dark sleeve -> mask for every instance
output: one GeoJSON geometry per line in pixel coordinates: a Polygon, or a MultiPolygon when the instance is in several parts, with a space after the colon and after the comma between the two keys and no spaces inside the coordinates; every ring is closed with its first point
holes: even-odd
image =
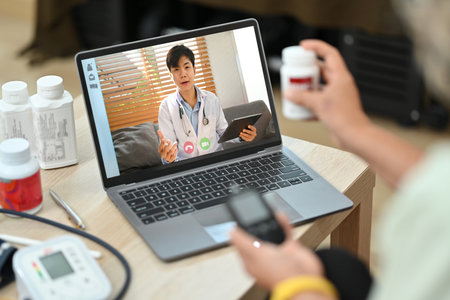
{"type": "Polygon", "coordinates": [[[340,300],[360,300],[367,299],[371,287],[373,282],[373,279],[366,265],[354,255],[342,249],[334,248],[317,250],[316,253],[324,265],[325,273],[328,280],[331,281],[338,291],[340,300]]]}

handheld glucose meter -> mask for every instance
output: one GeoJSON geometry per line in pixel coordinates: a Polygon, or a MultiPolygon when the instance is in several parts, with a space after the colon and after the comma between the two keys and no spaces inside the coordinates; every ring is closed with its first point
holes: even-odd
{"type": "Polygon", "coordinates": [[[66,235],[46,241],[40,244],[18,250],[13,257],[13,266],[20,300],[30,299],[75,299],[79,300],[96,299],[105,299],[111,294],[111,284],[97,263],[91,256],[88,249],[81,240],[73,236],[66,235]]]}

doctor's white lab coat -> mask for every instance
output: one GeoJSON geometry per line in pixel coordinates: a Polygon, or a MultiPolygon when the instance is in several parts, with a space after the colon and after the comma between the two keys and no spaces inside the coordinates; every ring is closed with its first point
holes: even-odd
{"type": "Polygon", "coordinates": [[[224,132],[228,125],[223,112],[219,99],[211,92],[196,88],[201,100],[201,104],[198,116],[198,133],[197,135],[190,121],[184,113],[180,119],[179,105],[177,99],[177,92],[173,93],[163,100],[160,106],[158,119],[159,127],[163,134],[165,139],[168,139],[173,142],[178,141],[178,152],[176,161],[218,151],[223,149],[221,145],[217,142],[224,132]],[[203,109],[206,117],[209,121],[207,125],[203,125],[203,109]]]}

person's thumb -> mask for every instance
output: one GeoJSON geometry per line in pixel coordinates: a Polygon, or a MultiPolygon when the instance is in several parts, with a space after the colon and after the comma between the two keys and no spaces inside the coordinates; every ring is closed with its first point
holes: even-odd
{"type": "Polygon", "coordinates": [[[314,110],[315,105],[318,103],[319,92],[315,91],[303,90],[296,89],[294,88],[290,88],[284,92],[283,96],[294,103],[301,105],[312,110],[314,110]]]}

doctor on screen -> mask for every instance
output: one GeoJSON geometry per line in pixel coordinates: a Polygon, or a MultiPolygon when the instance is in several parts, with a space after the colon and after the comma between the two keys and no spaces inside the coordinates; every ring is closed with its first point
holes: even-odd
{"type": "MultiPolygon", "coordinates": [[[[164,99],[160,106],[158,120],[160,129],[158,133],[160,140],[159,151],[164,163],[168,163],[217,151],[223,149],[218,141],[228,125],[221,107],[220,101],[213,93],[200,89],[194,85],[195,71],[194,53],[184,45],[177,45],[170,49],[167,55],[166,62],[172,79],[178,90],[164,99]]],[[[254,126],[249,125],[248,129],[244,129],[240,134],[240,140],[250,142],[254,140],[257,134],[254,126]]]]}

